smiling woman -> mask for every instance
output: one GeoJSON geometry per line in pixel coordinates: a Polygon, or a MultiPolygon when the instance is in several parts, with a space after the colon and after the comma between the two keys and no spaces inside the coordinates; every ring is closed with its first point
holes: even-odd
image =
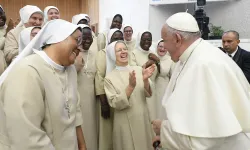
{"type": "Polygon", "coordinates": [[[43,28],[25,48],[21,54],[13,61],[0,78],[1,93],[0,96],[2,106],[5,114],[6,122],[0,125],[4,127],[11,142],[10,146],[14,149],[32,150],[53,149],[67,150],[72,149],[76,149],[85,150],[85,144],[81,128],[82,120],[77,89],[77,75],[73,64],[79,52],[77,48],[81,42],[81,29],[77,26],[61,19],[56,19],[46,24],[43,28]],[[12,94],[12,90],[16,91],[15,95],[12,94]],[[36,54],[29,55],[34,52],[36,54]],[[16,103],[17,100],[21,103],[16,103]],[[7,123],[8,128],[5,127],[7,123]]]}
{"type": "Polygon", "coordinates": [[[147,69],[136,66],[129,66],[128,61],[128,49],[124,41],[118,41],[110,44],[107,48],[107,76],[105,77],[104,84],[105,91],[107,96],[109,105],[114,109],[114,113],[113,124],[114,122],[112,140],[113,138],[113,145],[112,149],[116,150],[120,149],[137,150],[153,150],[150,142],[152,138],[152,130],[149,118],[148,113],[146,102],[146,97],[151,97],[151,89],[149,83],[149,77],[153,74],[155,67],[151,66],[147,69]]]}

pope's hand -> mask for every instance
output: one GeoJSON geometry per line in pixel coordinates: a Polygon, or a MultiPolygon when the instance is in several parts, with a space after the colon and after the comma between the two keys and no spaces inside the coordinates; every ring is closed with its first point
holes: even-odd
{"type": "Polygon", "coordinates": [[[160,135],[161,126],[162,122],[163,121],[158,119],[151,122],[151,123],[153,127],[153,129],[156,134],[156,135],[160,135]]]}

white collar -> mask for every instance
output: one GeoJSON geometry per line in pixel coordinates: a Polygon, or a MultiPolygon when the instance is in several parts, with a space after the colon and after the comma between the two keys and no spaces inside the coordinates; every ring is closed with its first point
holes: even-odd
{"type": "Polygon", "coordinates": [[[230,55],[232,56],[232,59],[238,50],[238,46],[237,49],[231,54],[227,54],[230,55]]]}
{"type": "Polygon", "coordinates": [[[63,71],[67,68],[65,67],[60,65],[55,62],[43,51],[34,50],[34,52],[40,56],[40,58],[41,56],[43,60],[54,68],[58,70],[63,71]]]}
{"type": "Polygon", "coordinates": [[[129,70],[129,65],[125,66],[116,66],[115,69],[120,71],[129,70]]]}

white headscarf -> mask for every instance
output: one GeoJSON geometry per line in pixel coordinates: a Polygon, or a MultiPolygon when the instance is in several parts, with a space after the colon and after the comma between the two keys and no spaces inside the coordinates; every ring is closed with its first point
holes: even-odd
{"type": "Polygon", "coordinates": [[[136,44],[136,48],[141,51],[145,53],[148,53],[153,52],[150,48],[149,51],[146,51],[141,48],[140,44],[142,35],[146,32],[150,32],[152,36],[152,33],[150,31],[146,30],[142,31],[144,32],[139,32],[137,37],[136,44]]]}
{"type": "Polygon", "coordinates": [[[113,42],[107,46],[106,53],[106,75],[114,69],[115,67],[116,58],[115,53],[115,48],[117,41],[116,41],[114,42],[113,42]]]}
{"type": "Polygon", "coordinates": [[[42,47],[49,44],[53,44],[58,43],[64,40],[72,34],[76,29],[80,28],[79,26],[75,25],[64,20],[58,19],[50,21],[39,31],[39,32],[32,40],[24,49],[21,54],[20,53],[17,57],[9,66],[3,73],[0,77],[0,87],[1,85],[7,76],[9,72],[13,67],[18,62],[25,57],[33,53],[34,50],[42,50],[42,47]]]}
{"type": "Polygon", "coordinates": [[[39,13],[44,16],[43,12],[36,6],[31,5],[27,5],[25,6],[22,8],[21,8],[19,12],[21,20],[19,24],[16,26],[18,27],[23,25],[28,22],[30,18],[32,15],[32,14],[37,13],[39,13]]]}
{"type": "Polygon", "coordinates": [[[78,24],[80,20],[84,19],[88,21],[89,24],[90,20],[90,17],[86,14],[79,14],[72,17],[72,23],[76,25],[78,24]]]}
{"type": "Polygon", "coordinates": [[[122,31],[124,35],[124,29],[127,27],[131,27],[131,28],[133,32],[133,27],[129,24],[125,24],[124,26],[123,24],[122,31]]]}
{"type": "Polygon", "coordinates": [[[107,43],[106,41],[107,45],[109,45],[110,42],[113,35],[116,31],[120,31],[121,32],[119,29],[115,28],[109,30],[107,38],[107,43]]]}
{"type": "Polygon", "coordinates": [[[30,36],[31,33],[34,28],[40,28],[41,30],[41,27],[29,27],[24,29],[20,32],[19,39],[19,55],[23,50],[29,43],[31,41],[30,36]]]}
{"type": "Polygon", "coordinates": [[[57,7],[53,6],[47,6],[44,10],[44,25],[48,20],[48,11],[51,9],[56,9],[59,13],[59,9],[57,7]]]}
{"type": "Polygon", "coordinates": [[[120,41],[115,41],[110,44],[107,46],[106,55],[106,75],[110,72],[116,68],[119,70],[123,70],[123,68],[124,68],[128,69],[128,66],[124,67],[118,66],[116,66],[116,58],[115,51],[115,47],[117,43],[124,43],[126,47],[127,47],[126,43],[124,41],[118,40],[120,41]]]}

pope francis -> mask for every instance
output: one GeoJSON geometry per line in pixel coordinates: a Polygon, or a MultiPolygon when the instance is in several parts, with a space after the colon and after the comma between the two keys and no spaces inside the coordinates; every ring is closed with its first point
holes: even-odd
{"type": "Polygon", "coordinates": [[[173,61],[177,63],[171,79],[164,96],[162,102],[167,117],[164,121],[158,120],[154,120],[152,124],[157,136],[153,141],[160,140],[162,148],[169,150],[250,150],[250,139],[247,135],[250,130],[250,117],[249,84],[241,70],[233,60],[226,56],[222,51],[200,38],[201,36],[197,23],[194,17],[187,13],[177,13],[168,18],[163,27],[161,32],[165,47],[169,52],[173,61]]]}

